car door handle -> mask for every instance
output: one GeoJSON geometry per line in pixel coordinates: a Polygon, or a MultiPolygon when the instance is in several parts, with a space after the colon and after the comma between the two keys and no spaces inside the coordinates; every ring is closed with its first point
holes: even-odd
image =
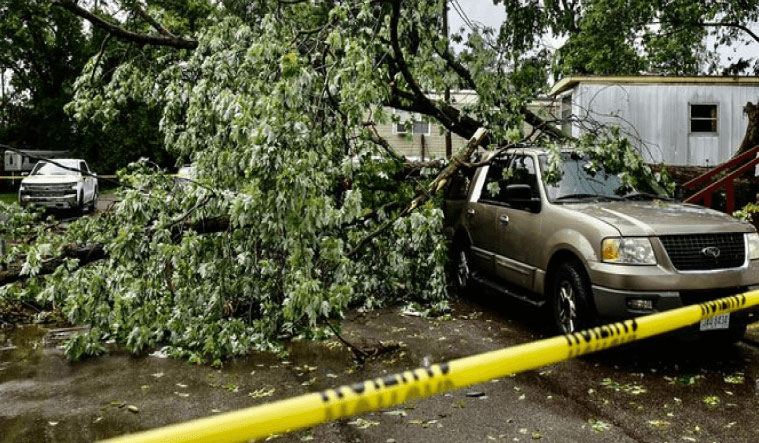
{"type": "Polygon", "coordinates": [[[470,216],[468,217],[474,216],[475,212],[475,210],[470,208],[470,209],[467,210],[467,216],[470,216]]]}
{"type": "Polygon", "coordinates": [[[501,215],[499,218],[500,223],[504,224],[508,224],[510,220],[508,216],[509,215],[501,215]]]}

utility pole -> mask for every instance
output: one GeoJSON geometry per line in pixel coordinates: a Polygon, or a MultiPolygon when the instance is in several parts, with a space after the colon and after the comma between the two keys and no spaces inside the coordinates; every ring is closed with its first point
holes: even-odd
{"type": "MultiPolygon", "coordinates": [[[[6,91],[5,76],[5,72],[6,68],[4,66],[0,66],[0,103],[5,110],[7,106],[6,103],[6,91]]],[[[0,112],[0,124],[5,124],[6,118],[6,112],[0,112]]]]}
{"type": "MultiPolygon", "coordinates": [[[[443,14],[442,18],[443,22],[443,29],[446,40],[446,50],[450,52],[449,41],[448,10],[448,0],[443,0],[443,14]]],[[[445,136],[445,153],[446,159],[450,159],[452,156],[452,141],[451,134],[450,130],[446,129],[445,136]]],[[[444,94],[444,100],[447,105],[450,105],[450,88],[446,86],[444,94]]]]}

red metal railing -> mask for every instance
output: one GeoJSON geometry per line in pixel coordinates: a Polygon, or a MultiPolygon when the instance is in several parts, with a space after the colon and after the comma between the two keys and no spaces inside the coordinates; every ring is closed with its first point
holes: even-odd
{"type": "Polygon", "coordinates": [[[692,189],[702,184],[716,175],[724,171],[729,171],[734,167],[738,166],[738,168],[729,173],[724,177],[709,185],[685,199],[685,202],[692,203],[696,203],[703,199],[703,205],[707,207],[711,207],[713,193],[724,188],[726,192],[726,213],[732,213],[735,208],[735,200],[734,183],[735,179],[759,163],[759,157],[755,157],[759,150],[759,145],[753,148],[704,174],[689,181],[681,186],[685,189],[692,189]]]}

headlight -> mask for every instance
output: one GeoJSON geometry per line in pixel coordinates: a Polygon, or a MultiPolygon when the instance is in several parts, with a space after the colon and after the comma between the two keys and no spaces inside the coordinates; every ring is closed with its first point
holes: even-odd
{"type": "Polygon", "coordinates": [[[759,233],[749,233],[745,235],[748,247],[748,256],[749,260],[754,260],[759,259],[759,233]]]}
{"type": "Polygon", "coordinates": [[[655,265],[657,262],[649,239],[644,237],[637,238],[608,238],[603,240],[602,245],[602,258],[604,262],[622,264],[645,265],[655,265]]]}

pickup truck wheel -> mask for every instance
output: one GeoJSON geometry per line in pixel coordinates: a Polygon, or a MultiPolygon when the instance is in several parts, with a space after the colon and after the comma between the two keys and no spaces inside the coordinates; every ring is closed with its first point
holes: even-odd
{"type": "Polygon", "coordinates": [[[86,207],[84,200],[84,195],[83,191],[80,191],[79,195],[77,211],[78,215],[82,215],[85,213],[86,207]]]}
{"type": "Polygon", "coordinates": [[[89,208],[89,212],[94,212],[96,208],[97,201],[99,196],[99,191],[97,187],[94,190],[93,197],[89,208]]]}
{"type": "Polygon", "coordinates": [[[471,282],[471,262],[469,249],[465,246],[457,246],[455,250],[454,263],[454,282],[459,295],[464,295],[466,291],[470,288],[471,282]]]}
{"type": "Polygon", "coordinates": [[[585,328],[590,325],[591,311],[588,301],[591,295],[589,285],[583,271],[577,263],[567,262],[559,266],[554,275],[551,298],[553,317],[556,329],[563,334],[573,333],[585,328]]]}

